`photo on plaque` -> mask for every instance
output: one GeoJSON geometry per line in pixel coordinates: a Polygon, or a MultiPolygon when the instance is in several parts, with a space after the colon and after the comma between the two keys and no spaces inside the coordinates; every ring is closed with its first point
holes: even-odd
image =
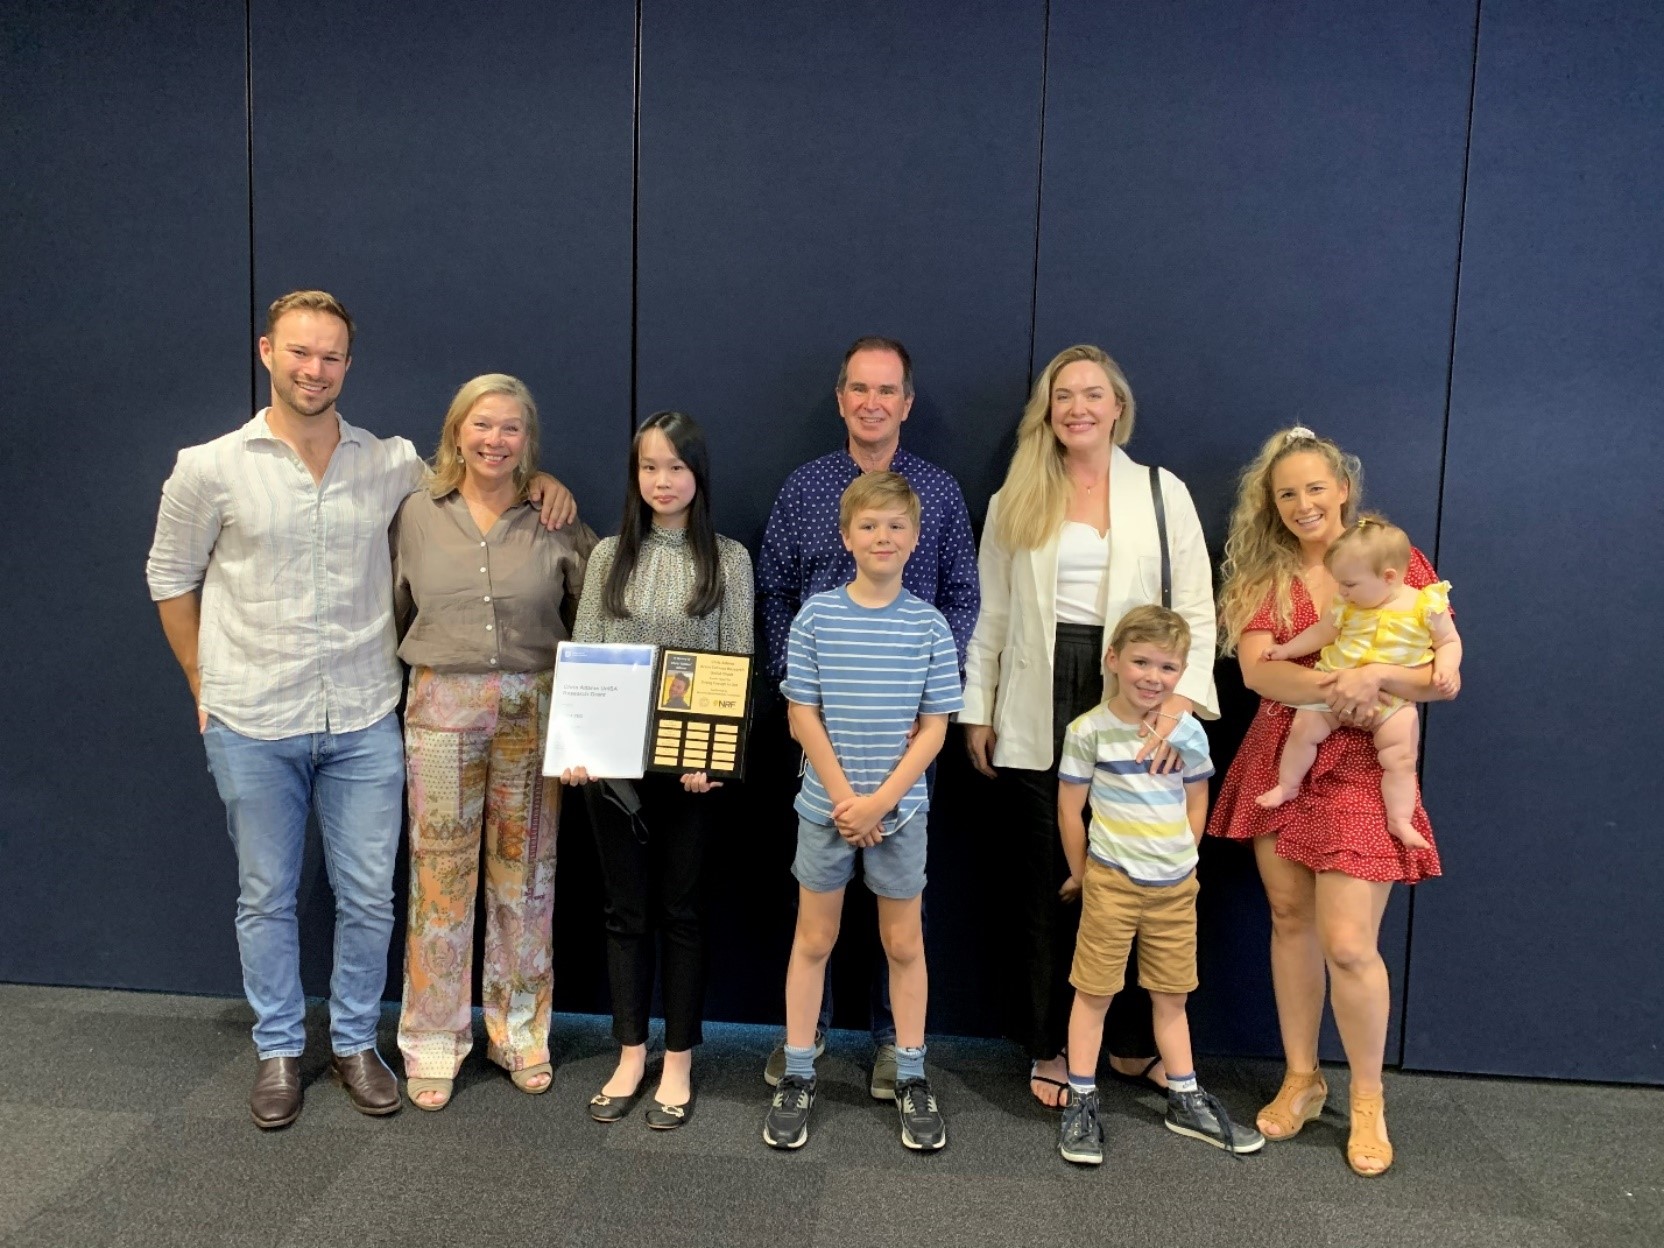
{"type": "Polygon", "coordinates": [[[647,771],[665,772],[703,771],[714,777],[742,778],[745,742],[749,730],[752,657],[715,652],[666,649],[660,652],[653,721],[649,733],[647,771]]]}
{"type": "Polygon", "coordinates": [[[662,711],[689,711],[693,709],[689,700],[694,686],[698,656],[684,652],[672,652],[666,656],[660,686],[660,696],[656,708],[662,711]]]}

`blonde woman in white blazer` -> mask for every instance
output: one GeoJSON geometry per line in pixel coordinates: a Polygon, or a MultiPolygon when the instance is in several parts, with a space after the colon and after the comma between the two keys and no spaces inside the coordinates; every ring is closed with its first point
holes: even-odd
{"type": "MultiPolygon", "coordinates": [[[[1031,1091],[1045,1106],[1060,1107],[1067,1098],[1066,1036],[1073,991],[1068,979],[1079,915],[1076,895],[1065,895],[1069,871],[1058,834],[1056,766],[1065,727],[1109,695],[1102,663],[1104,638],[1127,610],[1162,600],[1162,550],[1154,495],[1158,484],[1167,537],[1171,607],[1186,619],[1193,635],[1188,667],[1173,696],[1151,719],[1148,762],[1155,770],[1179,765],[1163,738],[1184,711],[1209,720],[1219,715],[1213,678],[1215,619],[1210,561],[1195,507],[1182,481],[1135,463],[1121,448],[1132,434],[1136,404],[1121,369],[1099,348],[1082,345],[1060,352],[1038,377],[1019,426],[1017,446],[1005,483],[990,503],[979,556],[982,608],[968,649],[965,706],[960,716],[973,766],[998,780],[1007,799],[1021,927],[1022,1035],[1032,1060],[1031,1091]]],[[[1148,995],[1130,982],[1112,1004],[1103,1036],[1116,1074],[1165,1087],[1155,1048],[1148,995]]]]}

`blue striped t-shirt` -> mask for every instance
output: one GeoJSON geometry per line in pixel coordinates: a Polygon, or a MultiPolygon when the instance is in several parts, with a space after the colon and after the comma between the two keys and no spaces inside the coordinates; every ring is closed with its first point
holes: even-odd
{"type": "Polygon", "coordinates": [[[1061,782],[1090,786],[1091,818],[1087,848],[1092,858],[1147,886],[1181,883],[1198,864],[1197,843],[1188,821],[1186,786],[1206,781],[1214,773],[1205,731],[1192,714],[1182,714],[1168,738],[1183,760],[1183,771],[1152,776],[1147,761],[1136,761],[1137,751],[1145,744],[1137,723],[1124,722],[1104,703],[1072,722],[1066,730],[1058,770],[1061,782]]]}
{"type": "MultiPolygon", "coordinates": [[[[951,714],[963,707],[957,652],[952,632],[940,612],[905,589],[881,609],[861,607],[843,586],[811,596],[793,619],[788,639],[787,674],[779,687],[789,702],[819,707],[840,768],[857,795],[871,795],[887,779],[905,752],[907,736],[918,715],[951,714]]],[[[813,767],[808,765],[795,808],[806,820],[832,824],[832,803],[813,767]]],[[[927,788],[922,775],[882,825],[886,836],[928,805],[927,788]]]]}

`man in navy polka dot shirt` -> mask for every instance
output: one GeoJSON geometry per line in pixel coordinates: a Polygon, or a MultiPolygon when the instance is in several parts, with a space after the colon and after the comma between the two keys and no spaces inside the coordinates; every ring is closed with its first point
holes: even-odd
{"type": "MultiPolygon", "coordinates": [[[[902,586],[940,611],[953,633],[962,677],[966,649],[980,606],[976,545],[961,487],[949,472],[899,447],[900,431],[914,400],[911,359],[900,341],[864,336],[847,349],[834,392],[847,432],[845,447],[800,466],[784,481],[770,514],[755,572],[769,685],[776,687],[786,676],[788,638],[793,619],[808,597],[850,582],[856,572],[853,558],[843,545],[839,529],[839,502],[846,487],[862,473],[889,470],[905,478],[922,500],[919,541],[903,571],[902,586]]],[[[880,956],[873,969],[872,1034],[878,1049],[869,1090],[875,1098],[890,1099],[895,1085],[895,1031],[888,1007],[887,965],[880,956]]],[[[771,1087],[784,1072],[784,1050],[777,1046],[764,1074],[771,1087]]],[[[829,974],[821,1014],[821,1032],[830,1024],[832,1000],[829,974]]],[[[817,1052],[824,1041],[817,1033],[817,1052]]]]}
{"type": "Polygon", "coordinates": [[[891,339],[873,337],[858,339],[846,353],[834,393],[848,434],[843,448],[799,466],[782,485],[770,514],[756,568],[756,583],[765,634],[767,673],[773,686],[785,678],[787,643],[792,620],[808,597],[850,582],[855,573],[854,559],[843,546],[838,527],[839,501],[845,489],[860,473],[889,470],[903,476],[922,499],[920,541],[903,572],[903,587],[940,610],[953,632],[963,670],[966,646],[975,624],[980,603],[976,548],[969,515],[958,481],[948,472],[899,446],[900,431],[914,400],[911,360],[902,344],[891,339]]]}

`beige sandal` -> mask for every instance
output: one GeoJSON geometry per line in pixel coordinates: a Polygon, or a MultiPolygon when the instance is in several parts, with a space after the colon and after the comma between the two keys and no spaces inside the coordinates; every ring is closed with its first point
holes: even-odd
{"type": "Polygon", "coordinates": [[[1384,1098],[1382,1093],[1370,1094],[1351,1093],[1351,1131],[1346,1150],[1348,1163],[1353,1171],[1363,1177],[1374,1177],[1384,1173],[1392,1165],[1394,1153],[1391,1143],[1380,1138],[1384,1131],[1384,1098]],[[1361,1164],[1366,1161],[1379,1162],[1379,1168],[1366,1168],[1361,1164]]]}
{"type": "Polygon", "coordinates": [[[1279,1141],[1294,1138],[1306,1124],[1320,1118],[1329,1091],[1319,1069],[1308,1072],[1286,1071],[1282,1085],[1274,1099],[1258,1112],[1256,1123],[1263,1135],[1269,1140],[1279,1141]],[[1317,1095],[1309,1100],[1303,1099],[1315,1088],[1317,1095]]]}
{"type": "Polygon", "coordinates": [[[517,1088],[530,1095],[539,1095],[547,1092],[552,1085],[552,1066],[548,1061],[508,1072],[512,1081],[517,1088]],[[531,1086],[529,1081],[539,1075],[550,1076],[541,1086],[531,1086]]]}
{"type": "Polygon", "coordinates": [[[410,1103],[420,1110],[436,1112],[446,1107],[452,1096],[455,1081],[450,1078],[437,1078],[409,1077],[406,1082],[406,1093],[410,1103]],[[424,1102],[420,1098],[423,1093],[440,1093],[440,1099],[435,1103],[424,1102]]]}

